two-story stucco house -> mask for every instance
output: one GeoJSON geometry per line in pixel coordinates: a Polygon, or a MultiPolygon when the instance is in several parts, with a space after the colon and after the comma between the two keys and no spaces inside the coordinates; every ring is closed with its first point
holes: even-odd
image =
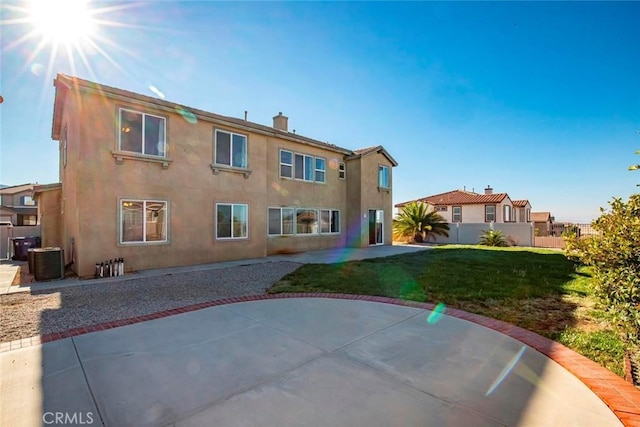
{"type": "Polygon", "coordinates": [[[37,207],[36,202],[32,197],[32,191],[35,184],[24,184],[20,185],[0,188],[0,222],[9,222],[15,226],[22,226],[37,225],[37,207]]]}
{"type": "Polygon", "coordinates": [[[491,187],[487,186],[482,194],[461,190],[455,190],[422,198],[415,200],[396,204],[395,207],[401,209],[408,204],[415,201],[423,202],[431,206],[450,223],[472,223],[495,222],[501,223],[524,222],[530,222],[531,205],[528,200],[512,200],[507,193],[494,193],[491,187]]]}
{"type": "MultiPolygon", "coordinates": [[[[52,139],[60,142],[60,186],[48,187],[47,200],[59,200],[60,210],[48,209],[49,215],[60,215],[48,222],[59,225],[59,245],[64,249],[67,263],[73,260],[73,267],[79,276],[93,275],[95,263],[114,258],[124,258],[127,270],[134,270],[214,262],[333,247],[391,244],[392,198],[392,168],[398,164],[381,145],[354,151],[289,132],[287,117],[280,113],[273,118],[273,126],[265,126],[245,120],[211,113],[73,77],[59,74],[54,81],[56,92],[53,119],[52,139]]],[[[51,243],[43,229],[43,240],[51,243]]]]}

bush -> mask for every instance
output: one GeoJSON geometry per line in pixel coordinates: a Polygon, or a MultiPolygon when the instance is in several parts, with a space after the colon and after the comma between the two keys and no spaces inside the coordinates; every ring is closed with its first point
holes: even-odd
{"type": "Polygon", "coordinates": [[[482,234],[478,243],[480,245],[498,247],[505,247],[510,246],[509,238],[504,236],[501,231],[497,230],[492,230],[484,231],[484,229],[482,234]]]}
{"type": "Polygon", "coordinates": [[[637,342],[640,337],[640,194],[631,196],[627,203],[617,198],[610,202],[610,211],[601,210],[602,215],[591,224],[598,234],[581,238],[576,233],[569,233],[565,236],[567,256],[593,266],[595,290],[597,294],[619,321],[628,338],[637,342]]]}

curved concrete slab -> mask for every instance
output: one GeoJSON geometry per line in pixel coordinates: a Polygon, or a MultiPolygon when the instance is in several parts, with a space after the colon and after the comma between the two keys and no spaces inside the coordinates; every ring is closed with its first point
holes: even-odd
{"type": "Polygon", "coordinates": [[[377,426],[510,425],[616,426],[622,423],[593,392],[568,371],[539,352],[506,335],[468,321],[446,315],[433,316],[430,310],[364,301],[317,298],[281,298],[223,305],[1,353],[0,364],[2,371],[0,425],[42,425],[43,415],[60,412],[91,419],[95,425],[120,426],[165,425],[188,426],[235,426],[242,425],[377,426]]]}

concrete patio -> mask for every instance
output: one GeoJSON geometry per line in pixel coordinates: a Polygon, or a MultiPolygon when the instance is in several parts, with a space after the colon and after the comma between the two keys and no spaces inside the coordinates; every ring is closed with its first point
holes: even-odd
{"type": "Polygon", "coordinates": [[[501,426],[511,425],[614,426],[622,423],[591,390],[560,365],[516,339],[471,322],[424,309],[363,301],[317,298],[287,298],[227,304],[1,353],[0,426],[38,426],[58,412],[95,425],[119,426],[256,426],[392,426],[501,426]]]}

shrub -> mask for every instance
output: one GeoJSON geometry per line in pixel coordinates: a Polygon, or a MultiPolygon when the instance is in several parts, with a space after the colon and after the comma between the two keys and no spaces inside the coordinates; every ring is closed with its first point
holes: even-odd
{"type": "Polygon", "coordinates": [[[631,197],[627,203],[618,198],[611,200],[609,212],[601,208],[602,215],[591,224],[598,234],[581,238],[575,233],[569,233],[564,237],[567,244],[566,253],[570,257],[593,267],[595,291],[610,312],[614,314],[629,339],[636,341],[640,338],[640,193],[631,197]]]}
{"type": "Polygon", "coordinates": [[[395,240],[411,238],[416,242],[420,242],[427,241],[430,237],[435,240],[436,236],[441,236],[448,237],[449,226],[446,222],[446,219],[436,212],[430,209],[427,204],[419,202],[412,202],[404,207],[400,214],[393,220],[393,232],[395,240]]]}
{"type": "Polygon", "coordinates": [[[509,246],[508,238],[503,235],[501,231],[497,230],[492,230],[484,231],[484,229],[482,234],[478,243],[480,245],[498,247],[505,247],[509,246]]]}

